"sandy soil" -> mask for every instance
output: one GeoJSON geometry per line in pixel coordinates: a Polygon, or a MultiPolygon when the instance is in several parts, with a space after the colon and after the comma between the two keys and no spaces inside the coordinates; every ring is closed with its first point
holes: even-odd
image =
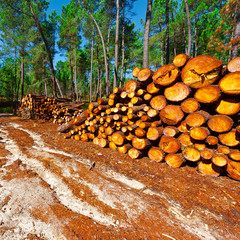
{"type": "Polygon", "coordinates": [[[103,149],[93,144],[71,140],[66,140],[56,130],[58,126],[44,121],[25,120],[11,115],[0,114],[0,240],[27,239],[58,239],[138,239],[191,240],[196,239],[219,240],[223,239],[240,240],[240,182],[231,179],[226,176],[215,178],[203,175],[197,172],[195,167],[185,166],[178,169],[169,168],[165,163],[156,163],[146,158],[135,160],[110,149],[103,149]]]}

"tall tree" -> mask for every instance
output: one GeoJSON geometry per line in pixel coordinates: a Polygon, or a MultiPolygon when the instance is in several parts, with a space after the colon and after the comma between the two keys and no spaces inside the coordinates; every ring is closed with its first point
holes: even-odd
{"type": "Polygon", "coordinates": [[[189,8],[187,0],[184,0],[184,2],[186,10],[187,21],[188,31],[188,48],[187,53],[190,57],[191,51],[191,42],[192,38],[191,31],[191,26],[190,15],[189,8]]]}
{"type": "Polygon", "coordinates": [[[165,46],[166,52],[166,64],[170,63],[169,62],[170,48],[169,44],[170,46],[169,37],[169,0],[166,0],[166,48],[165,46]]]}
{"type": "Polygon", "coordinates": [[[116,19],[116,25],[115,42],[115,63],[114,74],[114,78],[113,87],[116,87],[117,86],[118,72],[118,51],[119,35],[119,15],[120,11],[119,0],[116,0],[116,6],[117,10],[116,19]]]}
{"type": "Polygon", "coordinates": [[[144,38],[143,55],[143,67],[146,68],[149,66],[149,39],[150,27],[151,21],[152,5],[152,0],[148,0],[147,5],[146,18],[145,27],[144,38]]]}

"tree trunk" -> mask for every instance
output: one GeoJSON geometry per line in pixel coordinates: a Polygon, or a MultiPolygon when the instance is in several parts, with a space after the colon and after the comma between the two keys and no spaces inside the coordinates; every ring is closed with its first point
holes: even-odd
{"type": "Polygon", "coordinates": [[[53,61],[52,59],[50,47],[49,47],[47,39],[45,37],[44,33],[43,33],[41,25],[37,17],[34,12],[32,7],[31,2],[30,0],[27,0],[30,10],[35,21],[38,29],[41,35],[43,41],[45,45],[48,56],[49,61],[49,65],[51,73],[52,80],[53,84],[53,92],[54,98],[56,95],[56,87],[55,74],[54,70],[53,61]]]}
{"type": "Polygon", "coordinates": [[[145,30],[144,34],[144,38],[143,55],[143,68],[148,68],[149,64],[149,40],[150,26],[151,20],[152,4],[152,0],[148,0],[146,16],[145,30]]]}
{"type": "Polygon", "coordinates": [[[71,82],[71,97],[72,101],[75,101],[75,94],[74,90],[73,75],[73,68],[72,59],[72,55],[70,52],[70,68],[71,82]]]}
{"type": "Polygon", "coordinates": [[[188,48],[187,53],[190,57],[191,53],[191,38],[192,40],[191,33],[191,25],[190,18],[189,7],[187,1],[188,0],[184,0],[184,2],[186,10],[187,19],[188,31],[188,48]]]}
{"type": "MultiPolygon", "coordinates": [[[[174,58],[177,54],[177,47],[175,35],[175,27],[173,27],[173,48],[174,58]]],[[[174,16],[172,11],[172,22],[174,22],[174,16]]]]}
{"type": "Polygon", "coordinates": [[[75,64],[74,69],[74,81],[75,91],[76,101],[78,101],[78,96],[77,81],[77,55],[76,46],[75,49],[75,57],[74,66],[75,64]]]}
{"type": "Polygon", "coordinates": [[[17,88],[18,90],[17,85],[17,50],[15,45],[15,50],[14,54],[15,52],[14,61],[14,74],[15,86],[14,101],[18,101],[18,95],[17,88]]]}
{"type": "Polygon", "coordinates": [[[90,81],[89,85],[90,83],[89,97],[89,101],[92,102],[92,83],[93,67],[93,53],[94,37],[94,29],[93,27],[92,33],[92,37],[91,52],[91,66],[90,77],[90,81]]]}
{"type": "MultiPolygon", "coordinates": [[[[103,48],[104,57],[105,65],[105,72],[106,70],[105,74],[106,88],[106,94],[108,97],[110,88],[109,85],[108,70],[108,66],[106,50],[105,43],[103,38],[102,33],[98,24],[96,20],[89,10],[85,7],[85,8],[92,19],[97,28],[99,34],[102,42],[103,48]]],[[[80,1],[78,0],[78,1],[80,5],[80,1]]],[[[84,0],[82,1],[84,4],[84,0]]]]}
{"type": "Polygon", "coordinates": [[[170,63],[169,62],[169,44],[170,46],[169,39],[169,0],[166,0],[166,48],[165,46],[166,52],[166,64],[170,63]]]}
{"type": "Polygon", "coordinates": [[[125,36],[125,24],[124,26],[125,20],[125,13],[124,9],[125,11],[124,1],[122,1],[122,17],[123,21],[122,25],[123,23],[122,30],[122,57],[121,70],[120,85],[119,85],[120,87],[124,86],[123,79],[124,66],[125,56],[125,38],[124,40],[125,36]]]}
{"type": "Polygon", "coordinates": [[[116,26],[115,43],[115,60],[114,77],[113,88],[117,86],[118,72],[118,50],[119,34],[119,10],[120,12],[119,7],[119,0],[116,0],[117,15],[116,16],[116,26]]]}
{"type": "MultiPolygon", "coordinates": [[[[235,28],[234,39],[238,39],[240,36],[240,10],[238,9],[236,13],[236,26],[235,28]]],[[[237,41],[237,42],[233,47],[232,54],[232,58],[236,58],[238,55],[239,41],[237,41]]]]}
{"type": "Polygon", "coordinates": [[[24,58],[25,57],[21,56],[21,97],[23,97],[24,93],[24,58]]]}

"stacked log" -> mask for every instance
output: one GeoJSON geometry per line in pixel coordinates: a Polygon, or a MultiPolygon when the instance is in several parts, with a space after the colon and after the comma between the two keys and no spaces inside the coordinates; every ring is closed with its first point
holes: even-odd
{"type": "Polygon", "coordinates": [[[132,73],[135,79],[128,81],[123,88],[114,88],[108,99],[100,99],[96,102],[90,103],[88,109],[77,118],[59,128],[59,132],[65,132],[64,137],[85,141],[90,141],[102,147],[109,147],[123,153],[127,153],[133,159],[147,156],[152,160],[158,162],[165,161],[170,167],[179,167],[185,164],[197,167],[198,171],[207,175],[216,176],[227,174],[232,178],[240,181],[240,122],[239,118],[240,106],[240,72],[239,59],[233,60],[224,68],[222,61],[210,56],[204,55],[191,58],[183,53],[175,57],[172,64],[162,66],[155,72],[148,68],[135,68],[132,73]]]}
{"type": "Polygon", "coordinates": [[[72,100],[65,98],[54,98],[43,96],[37,96],[30,94],[27,95],[23,96],[20,105],[17,110],[17,115],[27,119],[44,119],[50,121],[54,123],[62,124],[70,121],[83,111],[82,110],[83,103],[77,104],[69,102],[72,100]]]}

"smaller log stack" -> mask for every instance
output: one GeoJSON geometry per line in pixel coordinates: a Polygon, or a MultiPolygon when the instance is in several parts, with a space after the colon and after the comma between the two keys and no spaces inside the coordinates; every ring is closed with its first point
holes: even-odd
{"type": "Polygon", "coordinates": [[[59,127],[59,132],[65,132],[64,137],[84,141],[90,141],[102,147],[109,147],[122,153],[126,153],[134,159],[146,156],[157,162],[165,161],[170,167],[179,167],[185,164],[196,166],[201,173],[213,176],[218,176],[222,174],[227,174],[232,178],[240,181],[240,123],[239,119],[240,105],[240,65],[238,59],[233,59],[225,68],[221,61],[213,57],[204,55],[191,58],[185,54],[179,54],[174,59],[173,64],[164,65],[155,72],[148,68],[135,68],[132,73],[137,80],[131,80],[126,83],[124,88],[114,88],[108,99],[100,99],[96,102],[90,103],[88,109],[70,122],[59,127]]]}
{"type": "Polygon", "coordinates": [[[71,103],[70,101],[72,100],[65,98],[54,98],[43,96],[37,96],[30,94],[23,96],[20,106],[19,106],[17,111],[17,115],[27,119],[44,119],[50,121],[54,123],[62,124],[70,121],[83,111],[82,109],[83,103],[77,104],[71,103]]]}

